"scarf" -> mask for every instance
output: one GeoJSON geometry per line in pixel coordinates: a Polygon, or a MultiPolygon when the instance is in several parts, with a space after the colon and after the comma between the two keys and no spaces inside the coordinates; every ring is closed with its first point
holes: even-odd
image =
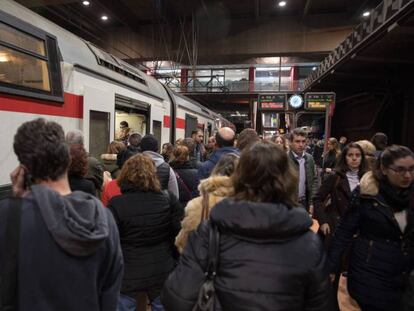
{"type": "Polygon", "coordinates": [[[379,191],[385,200],[390,206],[393,209],[394,213],[403,211],[408,208],[412,192],[414,188],[413,184],[407,188],[397,188],[390,185],[388,181],[382,180],[384,181],[380,181],[380,187],[379,191]]]}

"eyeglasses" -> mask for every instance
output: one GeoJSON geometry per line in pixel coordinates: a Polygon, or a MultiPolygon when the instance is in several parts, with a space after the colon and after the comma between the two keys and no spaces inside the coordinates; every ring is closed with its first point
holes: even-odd
{"type": "Polygon", "coordinates": [[[389,167],[387,167],[396,173],[402,176],[404,176],[407,172],[411,174],[412,175],[414,175],[414,166],[408,168],[400,166],[395,167],[391,166],[389,167]]]}

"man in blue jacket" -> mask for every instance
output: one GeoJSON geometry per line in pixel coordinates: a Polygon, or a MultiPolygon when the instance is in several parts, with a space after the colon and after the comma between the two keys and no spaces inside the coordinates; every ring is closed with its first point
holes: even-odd
{"type": "Polygon", "coordinates": [[[209,177],[211,172],[215,166],[222,156],[228,153],[234,153],[239,155],[239,150],[234,147],[235,136],[235,132],[231,128],[227,127],[223,127],[218,130],[215,136],[216,140],[216,145],[217,149],[212,152],[210,156],[206,161],[201,164],[198,170],[198,174],[199,180],[204,179],[209,177]]]}
{"type": "MultiPolygon", "coordinates": [[[[63,130],[59,124],[41,119],[37,119],[25,123],[20,126],[14,138],[14,149],[20,164],[11,174],[14,195],[21,198],[21,203],[13,206],[10,199],[0,201],[0,268],[3,276],[17,271],[5,263],[18,262],[17,276],[3,281],[15,285],[13,289],[14,295],[9,294],[6,302],[17,310],[44,311],[69,310],[116,311],[123,270],[123,261],[117,226],[110,211],[104,207],[100,201],[92,195],[79,191],[71,192],[68,181],[67,172],[70,161],[69,153],[63,130]],[[18,255],[11,255],[9,249],[18,248],[18,255]],[[18,228],[18,222],[21,229],[10,235],[10,228],[18,228]],[[21,206],[16,218],[10,218],[17,213],[10,211],[21,206]],[[10,244],[14,238],[16,244],[10,244]]],[[[0,303],[0,310],[6,307],[0,303]]]]}

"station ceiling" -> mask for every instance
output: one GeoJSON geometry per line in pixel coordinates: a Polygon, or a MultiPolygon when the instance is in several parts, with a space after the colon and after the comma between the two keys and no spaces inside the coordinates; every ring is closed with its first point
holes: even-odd
{"type": "MultiPolygon", "coordinates": [[[[198,41],[208,40],[220,34],[220,30],[230,36],[242,26],[244,30],[279,19],[290,19],[300,24],[313,29],[321,29],[333,27],[352,26],[361,22],[361,15],[365,10],[374,8],[381,1],[377,0],[286,0],[286,6],[282,7],[278,6],[279,0],[224,0],[220,1],[210,0],[176,0],[172,1],[162,0],[89,0],[90,5],[84,6],[82,0],[18,0],[16,1],[85,39],[101,46],[108,42],[107,37],[109,33],[122,29],[127,29],[145,36],[155,46],[159,40],[175,40],[173,34],[183,31],[192,32],[191,27],[197,27],[199,35],[198,41]],[[109,17],[106,21],[101,20],[102,15],[109,17]],[[196,24],[192,25],[191,20],[197,20],[196,24]]],[[[244,59],[244,55],[232,55],[229,53],[213,60],[198,58],[199,63],[238,63],[244,59]]],[[[328,51],[321,53],[309,53],[310,61],[321,60],[328,51]]],[[[198,55],[204,55],[201,50],[198,55]]],[[[184,63],[189,63],[188,58],[184,63]]]]}

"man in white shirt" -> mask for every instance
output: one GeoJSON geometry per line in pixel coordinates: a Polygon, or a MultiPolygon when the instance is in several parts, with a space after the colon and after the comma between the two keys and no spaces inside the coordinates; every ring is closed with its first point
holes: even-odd
{"type": "Polygon", "coordinates": [[[317,191],[318,183],[315,164],[313,157],[309,154],[305,152],[306,146],[306,141],[307,135],[305,131],[299,128],[297,128],[292,131],[290,138],[290,148],[289,155],[292,160],[297,168],[299,173],[299,184],[298,195],[299,201],[312,215],[313,211],[313,207],[312,200],[317,191]]]}

